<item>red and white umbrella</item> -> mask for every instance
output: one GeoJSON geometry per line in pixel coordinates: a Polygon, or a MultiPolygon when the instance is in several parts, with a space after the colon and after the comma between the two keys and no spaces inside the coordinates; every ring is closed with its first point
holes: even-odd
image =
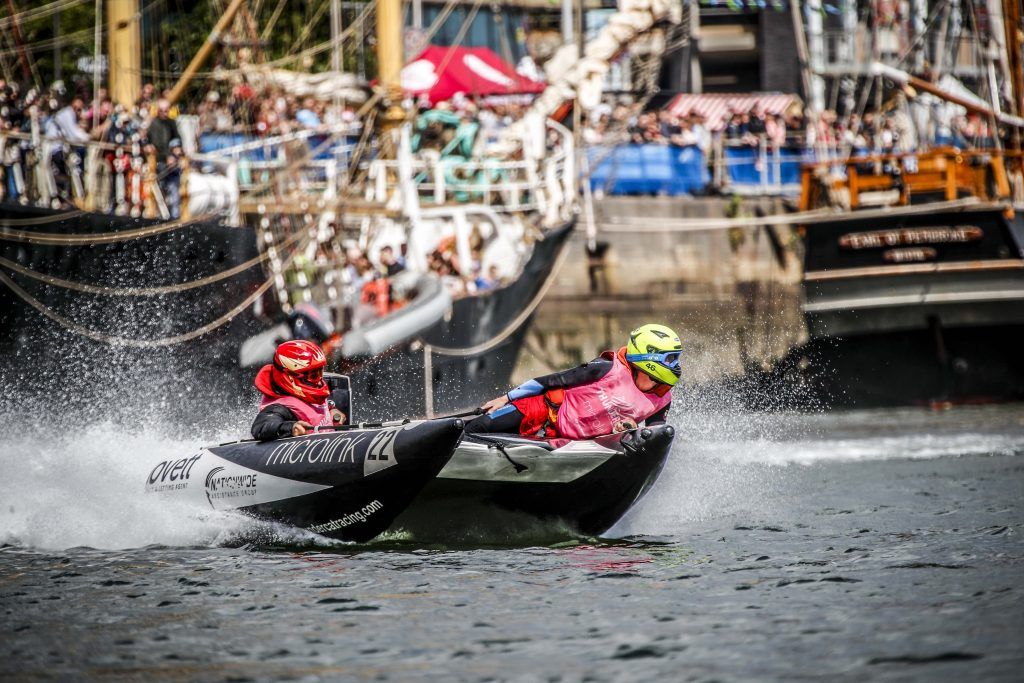
{"type": "Polygon", "coordinates": [[[450,99],[459,93],[469,96],[485,96],[539,93],[545,89],[545,84],[532,80],[517,73],[514,68],[488,49],[481,47],[462,47],[428,46],[421,54],[405,66],[401,73],[402,88],[407,94],[415,96],[426,95],[432,104],[450,99]]]}

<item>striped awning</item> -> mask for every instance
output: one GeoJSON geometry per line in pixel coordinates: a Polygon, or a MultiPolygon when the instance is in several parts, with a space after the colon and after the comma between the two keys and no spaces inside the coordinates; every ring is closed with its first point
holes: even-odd
{"type": "Polygon", "coordinates": [[[712,131],[721,130],[734,112],[751,112],[760,109],[765,113],[782,114],[794,103],[802,103],[796,94],[774,93],[729,94],[689,94],[685,93],[676,96],[667,107],[674,116],[687,116],[693,113],[699,113],[704,117],[706,127],[712,131]]]}

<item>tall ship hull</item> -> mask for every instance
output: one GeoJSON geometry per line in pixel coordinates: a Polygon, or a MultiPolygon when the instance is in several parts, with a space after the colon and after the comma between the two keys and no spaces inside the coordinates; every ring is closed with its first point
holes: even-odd
{"type": "Polygon", "coordinates": [[[843,177],[822,182],[821,166],[805,168],[801,231],[804,237],[803,312],[810,340],[792,351],[764,378],[785,404],[846,407],[929,405],[1024,400],[1024,216],[1016,193],[1021,191],[1021,156],[1014,152],[941,150],[924,153],[848,159],[843,177]],[[848,204],[842,212],[820,208],[838,195],[848,204]]]}
{"type": "Polygon", "coordinates": [[[225,398],[238,395],[239,370],[236,347],[254,328],[252,308],[265,278],[252,231],[228,226],[218,220],[156,221],[77,211],[68,212],[3,203],[0,207],[0,365],[0,382],[22,401],[35,397],[52,400],[55,391],[72,391],[82,402],[118,394],[126,401],[135,396],[147,403],[207,401],[212,393],[225,398]]]}
{"type": "Polygon", "coordinates": [[[1024,217],[1005,204],[949,202],[856,214],[808,226],[805,240],[804,313],[811,341],[798,352],[814,359],[816,389],[825,402],[836,405],[874,406],[1021,400],[1024,393],[1024,217]]]}

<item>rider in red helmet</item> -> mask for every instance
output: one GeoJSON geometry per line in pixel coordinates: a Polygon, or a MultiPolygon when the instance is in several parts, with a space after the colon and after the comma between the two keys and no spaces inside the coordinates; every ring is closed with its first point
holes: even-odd
{"type": "Polygon", "coordinates": [[[266,441],[291,436],[300,436],[308,433],[316,427],[343,424],[347,417],[337,408],[331,398],[331,391],[323,377],[326,357],[321,347],[311,341],[296,340],[281,343],[274,354],[273,363],[265,366],[258,372],[254,384],[262,395],[260,410],[251,427],[252,436],[257,440],[266,441]]]}

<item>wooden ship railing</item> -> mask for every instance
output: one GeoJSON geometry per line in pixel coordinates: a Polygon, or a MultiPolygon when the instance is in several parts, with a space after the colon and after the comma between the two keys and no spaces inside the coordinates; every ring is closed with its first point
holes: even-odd
{"type": "Polygon", "coordinates": [[[984,201],[1005,201],[1024,202],[1024,181],[1022,177],[1024,153],[1010,150],[961,150],[950,146],[922,152],[865,155],[850,157],[844,162],[829,161],[807,164],[802,168],[800,210],[805,211],[839,203],[852,210],[867,206],[878,206],[865,195],[886,193],[889,199],[885,204],[905,207],[921,196],[948,201],[972,196],[984,201]]]}

